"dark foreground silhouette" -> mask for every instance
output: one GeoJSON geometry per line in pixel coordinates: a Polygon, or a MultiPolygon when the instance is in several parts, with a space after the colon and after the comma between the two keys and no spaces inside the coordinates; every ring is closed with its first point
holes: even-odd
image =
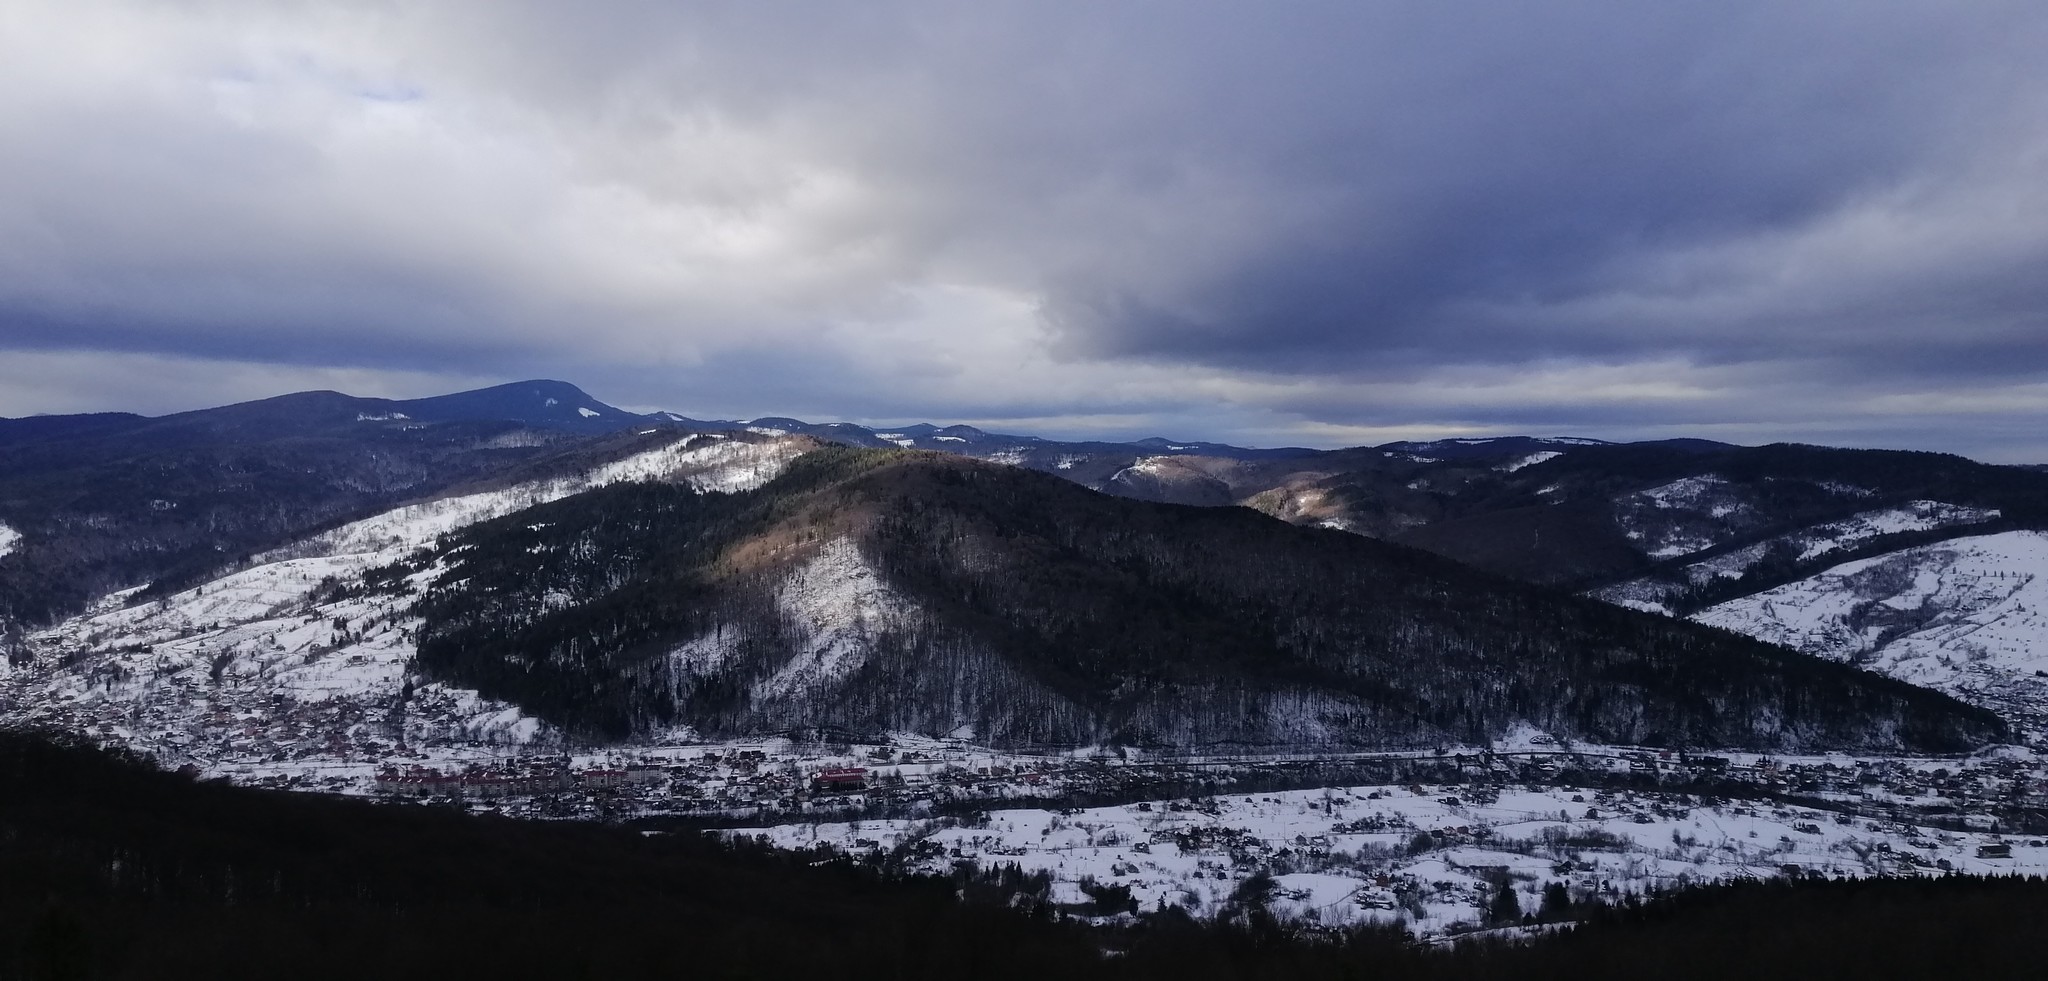
{"type": "Polygon", "coordinates": [[[1572,911],[1588,920],[1576,928],[1517,946],[1469,941],[1450,950],[1420,948],[1391,933],[1300,934],[1273,922],[1248,900],[1227,925],[1200,924],[1170,910],[1119,929],[1093,928],[1044,904],[1020,912],[1002,870],[947,879],[893,875],[886,860],[866,863],[732,845],[693,834],[651,835],[612,826],[512,822],[423,807],[398,807],[202,784],[112,755],[34,735],[0,733],[0,979],[175,978],[890,978],[894,979],[1285,978],[1289,979],[2040,978],[2048,967],[2048,881],[1980,878],[1751,884],[1685,892],[1635,907],[1572,911]]]}

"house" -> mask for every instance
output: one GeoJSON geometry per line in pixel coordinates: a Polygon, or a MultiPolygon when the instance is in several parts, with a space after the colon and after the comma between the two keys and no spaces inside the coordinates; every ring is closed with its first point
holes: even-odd
{"type": "Polygon", "coordinates": [[[1980,845],[1977,850],[1977,858],[2002,859],[2011,857],[2011,844],[2002,842],[1980,845]]]}
{"type": "Polygon", "coordinates": [[[856,791],[865,789],[868,784],[869,771],[865,768],[857,767],[823,769],[814,774],[812,780],[812,789],[818,791],[856,791]]]}

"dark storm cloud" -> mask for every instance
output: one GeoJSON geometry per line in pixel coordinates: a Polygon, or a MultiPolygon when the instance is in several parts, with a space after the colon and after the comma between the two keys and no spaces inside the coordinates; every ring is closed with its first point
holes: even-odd
{"type": "Polygon", "coordinates": [[[1437,430],[1559,429],[1623,436],[1687,428],[1765,438],[1894,439],[2018,459],[2048,448],[2013,421],[2048,408],[2048,66],[2048,17],[2036,4],[1236,3],[183,5],[11,4],[0,37],[0,339],[13,414],[87,364],[221,366],[248,384],[340,377],[410,395],[459,379],[567,375],[611,400],[717,414],[1009,420],[1081,435],[1169,431],[1274,442],[1345,442],[1437,430]]]}
{"type": "MultiPolygon", "coordinates": [[[[1929,198],[1999,176],[1981,170],[2001,155],[2038,150],[2040,133],[2020,111],[2039,102],[2040,70],[2027,68],[2027,44],[1997,17],[1962,22],[1931,10],[1871,10],[1868,17],[1791,16],[1699,5],[1643,23],[1640,9],[1526,7],[1499,18],[1452,24],[1455,12],[1364,38],[1342,31],[1306,43],[1357,47],[1357,65],[1311,78],[1262,79],[1307,103],[1298,123],[1257,148],[1248,179],[1281,199],[1315,195],[1323,213],[1271,243],[1251,235],[1209,275],[1149,292],[1130,288],[1118,267],[1089,269],[1054,294],[1061,322],[1087,349],[1302,367],[1341,352],[1377,353],[1401,363],[1681,353],[1712,361],[1856,342],[1860,333],[1943,348],[1953,339],[1931,336],[1942,316],[1980,318],[2041,309],[2042,278],[2003,279],[2044,255],[2039,240],[2022,243],[1993,270],[1978,269],[1985,256],[1913,243],[1915,282],[1870,283],[1855,275],[1859,255],[1817,256],[1818,268],[1786,269],[1785,238],[1809,235],[1907,188],[1929,198]],[[1669,305],[1654,319],[1601,309],[1611,300],[1662,299],[1669,305]],[[1935,317],[1891,337],[1875,300],[1902,303],[1898,315],[1935,317]],[[1435,57],[1382,64],[1379,53],[1412,43],[1435,57]],[[1956,287],[1925,298],[1885,295],[1917,286],[1956,287]],[[1742,295],[1773,279],[1775,296],[1742,295]],[[1308,156],[1315,166],[1282,166],[1308,156]]],[[[1234,128],[1226,115],[1201,115],[1202,124],[1234,128]]],[[[2039,178],[2038,163],[2004,180],[2039,178]]],[[[2025,359],[2037,369],[2048,345],[2025,359]]],[[[1288,101],[1277,91],[1258,105],[1288,101]]]]}

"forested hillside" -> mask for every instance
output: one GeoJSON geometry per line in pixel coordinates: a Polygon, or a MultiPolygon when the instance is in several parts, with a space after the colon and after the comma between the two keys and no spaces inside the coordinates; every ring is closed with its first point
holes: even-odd
{"type": "Polygon", "coordinates": [[[419,604],[422,671],[512,701],[572,729],[613,737],[682,722],[713,733],[828,724],[866,731],[966,732],[998,744],[1121,742],[1157,746],[1406,745],[1485,741],[1524,721],[1566,736],[1612,742],[1706,746],[1958,749],[1999,736],[1996,718],[1942,696],[1729,634],[1504,581],[1411,549],[1331,531],[1296,527],[1244,509],[1183,507],[1108,498],[1044,474],[920,452],[830,449],[809,454],[761,490],[728,497],[657,485],[620,486],[575,496],[462,531],[442,541],[444,571],[419,604]]]}

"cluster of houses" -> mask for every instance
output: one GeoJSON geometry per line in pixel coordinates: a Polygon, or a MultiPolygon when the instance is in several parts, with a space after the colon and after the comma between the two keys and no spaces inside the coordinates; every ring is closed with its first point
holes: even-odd
{"type": "Polygon", "coordinates": [[[796,809],[935,801],[1084,798],[1140,798],[1161,788],[1251,782],[1264,786],[1433,782],[1482,786],[1505,783],[1728,786],[1702,792],[1739,796],[1751,790],[1887,821],[1944,820],[1986,830],[2034,828],[2048,823],[2048,762],[2029,757],[1928,760],[1725,757],[1674,751],[1577,749],[1539,739],[1525,752],[1299,755],[1295,757],[1186,760],[1044,754],[1010,755],[964,745],[836,745],[821,755],[818,743],[781,748],[665,747],[578,769],[564,757],[514,759],[463,768],[418,766],[432,757],[459,755],[468,747],[434,722],[444,714],[413,701],[403,722],[388,709],[349,699],[298,700],[272,693],[237,692],[181,676],[162,680],[153,698],[139,702],[66,695],[36,702],[29,716],[38,721],[154,753],[168,762],[196,761],[208,768],[248,767],[251,779],[310,789],[333,789],[333,765],[368,759],[388,768],[374,778],[374,791],[391,797],[493,799],[602,791],[610,802],[647,810],[796,809]]]}
{"type": "Polygon", "coordinates": [[[414,768],[404,771],[389,769],[374,777],[377,792],[394,797],[472,797],[486,799],[514,796],[652,786],[666,781],[669,775],[660,767],[636,764],[618,768],[596,767],[578,770],[562,765],[475,767],[459,773],[445,773],[429,768],[414,768]]]}
{"type": "MultiPolygon", "coordinates": [[[[974,800],[1139,797],[1165,786],[1235,782],[1292,773],[1304,786],[1337,773],[1311,773],[1314,760],[1134,761],[1068,758],[1006,759],[983,750],[955,752],[876,747],[829,756],[757,749],[705,747],[684,752],[655,753],[575,770],[564,757],[543,763],[513,761],[449,774],[421,768],[388,771],[377,779],[377,791],[396,797],[463,797],[475,800],[604,790],[609,801],[649,813],[735,810],[792,810],[974,800]]],[[[1581,783],[1591,795],[1598,786],[1652,779],[1658,786],[1717,786],[1732,797],[1749,788],[1838,812],[1891,821],[1964,814],[1990,828],[1993,816],[2012,817],[2016,806],[2048,798],[2032,765],[2006,760],[1955,761],[1951,768],[1904,761],[1740,759],[1662,751],[1586,752],[1546,749],[1533,752],[1338,760],[1334,765],[1392,764],[1379,780],[1347,774],[1349,782],[1464,784],[1466,796],[1476,799],[1507,783],[1581,783]]],[[[2023,826],[2009,819],[1997,827],[2023,826]]]]}

